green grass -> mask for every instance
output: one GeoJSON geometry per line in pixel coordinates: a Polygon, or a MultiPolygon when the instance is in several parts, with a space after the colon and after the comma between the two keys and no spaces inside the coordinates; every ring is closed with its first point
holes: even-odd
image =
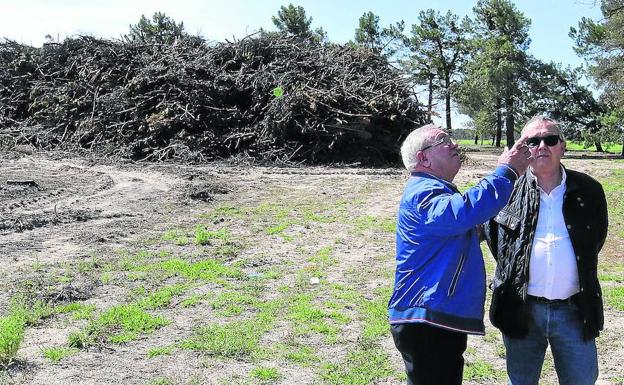
{"type": "Polygon", "coordinates": [[[281,377],[277,368],[269,367],[257,367],[252,369],[250,373],[250,377],[258,380],[263,383],[267,383],[278,380],[281,377]]]}
{"type": "Polygon", "coordinates": [[[247,213],[243,208],[231,206],[226,204],[221,206],[216,207],[215,209],[208,213],[203,213],[197,216],[200,219],[206,219],[212,221],[227,219],[244,218],[247,213]]]}
{"type": "Polygon", "coordinates": [[[192,337],[182,342],[180,346],[183,348],[197,351],[201,351],[211,355],[219,357],[240,358],[247,358],[251,355],[260,351],[259,342],[263,333],[253,320],[249,321],[236,321],[221,325],[210,325],[198,328],[192,337]]]}
{"type": "Polygon", "coordinates": [[[327,363],[323,365],[321,373],[322,385],[366,385],[376,383],[395,374],[389,362],[389,357],[379,349],[358,349],[348,354],[345,360],[339,363],[327,363]]]}
{"type": "Polygon", "coordinates": [[[95,305],[73,302],[75,303],[71,303],[54,307],[54,313],[59,314],[70,313],[73,319],[78,320],[87,319],[91,318],[96,309],[95,305]]]}
{"type": "Polygon", "coordinates": [[[287,318],[292,321],[295,329],[300,335],[305,335],[311,332],[315,332],[326,335],[329,341],[335,341],[338,336],[339,330],[335,323],[345,324],[347,320],[331,316],[338,313],[331,313],[315,305],[312,300],[313,298],[311,294],[299,294],[294,296],[290,301],[290,306],[287,318]]]}
{"type": "Polygon", "coordinates": [[[369,215],[356,218],[355,223],[355,229],[361,232],[368,230],[375,231],[380,231],[388,233],[395,233],[396,229],[396,220],[392,218],[379,218],[369,215]]]}
{"type": "Polygon", "coordinates": [[[607,287],[603,287],[603,296],[606,305],[620,311],[624,311],[624,286],[617,286],[613,287],[609,286],[607,287]]]}
{"type": "Polygon", "coordinates": [[[42,348],[41,351],[44,357],[54,363],[58,363],[63,359],[70,356],[74,355],[79,352],[79,349],[74,348],[60,347],[49,347],[47,348],[42,348]]]}
{"type": "Polygon", "coordinates": [[[192,307],[197,305],[201,303],[201,302],[210,297],[207,295],[202,295],[194,294],[189,297],[183,300],[180,304],[183,308],[192,307]]]}
{"type": "Polygon", "coordinates": [[[477,360],[472,362],[466,362],[464,369],[463,376],[463,380],[489,380],[500,379],[505,378],[505,373],[501,371],[497,370],[488,362],[481,360],[477,360]]]}
{"type": "Polygon", "coordinates": [[[230,232],[226,229],[222,229],[214,231],[210,231],[201,225],[197,225],[195,229],[195,234],[194,232],[195,239],[195,243],[199,245],[207,245],[211,244],[211,241],[215,239],[219,239],[223,241],[228,241],[230,237],[230,232]]]}
{"type": "Polygon", "coordinates": [[[315,349],[309,346],[303,345],[286,345],[283,350],[282,355],[285,359],[295,364],[302,366],[309,366],[319,361],[319,359],[315,353],[315,349]]]}
{"type": "Polygon", "coordinates": [[[323,247],[317,251],[313,256],[308,259],[309,262],[317,264],[323,267],[328,267],[337,263],[337,259],[333,255],[333,247],[323,247]]]}
{"type": "Polygon", "coordinates": [[[601,263],[604,261],[600,261],[598,276],[601,282],[609,282],[624,283],[624,263],[601,263]]]}
{"type": "MultiPolygon", "coordinates": [[[[566,149],[572,151],[596,151],[595,145],[586,146],[585,143],[577,142],[568,140],[566,143],[566,149]]],[[[479,147],[481,146],[486,147],[491,147],[492,139],[488,138],[483,141],[483,145],[481,145],[481,141],[479,139],[479,144],[475,145],[474,143],[474,139],[460,139],[456,141],[461,146],[479,147]]],[[[620,154],[622,149],[622,143],[616,144],[602,143],[602,146],[605,151],[616,154],[620,154]]],[[[506,145],[506,141],[501,139],[501,148],[506,145]]]]}
{"type": "Polygon", "coordinates": [[[188,244],[189,242],[187,235],[179,230],[168,230],[161,236],[161,240],[166,241],[173,241],[176,245],[180,246],[184,246],[188,244]]]}
{"type": "Polygon", "coordinates": [[[190,280],[200,280],[214,282],[224,278],[243,279],[244,275],[240,269],[228,266],[221,262],[215,259],[206,259],[195,262],[191,262],[177,258],[174,258],[152,263],[147,263],[128,265],[126,269],[142,272],[154,272],[158,271],[163,272],[172,277],[174,276],[186,278],[190,280]]]}
{"type": "Polygon", "coordinates": [[[146,383],[146,385],[174,385],[174,382],[170,379],[166,377],[160,377],[153,379],[146,383]]]}
{"type": "Polygon", "coordinates": [[[179,295],[183,293],[186,289],[186,287],[178,284],[179,285],[172,285],[159,289],[155,292],[148,295],[144,298],[139,301],[138,304],[141,308],[146,309],[156,309],[166,307],[170,305],[171,301],[174,297],[179,295]]]}
{"type": "Polygon", "coordinates": [[[378,290],[375,297],[371,300],[363,299],[359,302],[359,310],[364,319],[362,333],[362,337],[364,341],[375,341],[382,337],[389,335],[389,328],[387,318],[387,301],[391,294],[391,290],[390,286],[378,290]]]}
{"type": "Polygon", "coordinates": [[[231,291],[229,292],[225,292],[220,294],[209,303],[212,309],[218,310],[221,315],[228,317],[240,315],[243,311],[248,312],[259,305],[259,301],[256,297],[237,291],[231,291]]]}
{"type": "Polygon", "coordinates": [[[604,189],[607,201],[609,220],[609,233],[624,239],[624,169],[616,169],[611,171],[611,173],[608,177],[600,179],[604,189]]]}
{"type": "Polygon", "coordinates": [[[142,334],[149,334],[158,329],[170,323],[162,317],[153,316],[146,312],[138,304],[117,305],[100,314],[96,319],[90,321],[83,331],[70,334],[69,339],[69,343],[71,347],[81,348],[101,343],[125,343],[135,339],[142,334]]]}
{"type": "MultiPolygon", "coordinates": [[[[584,143],[570,141],[566,141],[566,149],[573,151],[596,151],[596,147],[593,145],[588,146],[584,143]]],[[[616,154],[620,154],[622,149],[622,143],[617,144],[613,143],[602,143],[603,150],[612,153],[616,154]]]]}
{"type": "Polygon", "coordinates": [[[13,309],[9,315],[0,317],[0,367],[8,367],[15,358],[17,352],[24,338],[25,328],[25,315],[23,309],[13,309]]]}
{"type": "Polygon", "coordinates": [[[251,315],[247,315],[244,320],[220,324],[210,324],[196,328],[193,335],[179,344],[181,348],[204,352],[204,353],[219,357],[237,358],[238,359],[262,356],[266,349],[261,348],[260,343],[262,336],[274,326],[277,313],[284,304],[278,300],[271,300],[258,305],[259,311],[251,315]]]}
{"type": "Polygon", "coordinates": [[[173,353],[174,347],[172,346],[168,346],[164,347],[159,347],[153,348],[148,351],[147,356],[148,358],[152,358],[165,355],[170,355],[173,353]]]}
{"type": "Polygon", "coordinates": [[[291,224],[292,223],[281,223],[274,225],[266,228],[266,233],[269,235],[273,235],[280,234],[286,230],[291,224]]]}

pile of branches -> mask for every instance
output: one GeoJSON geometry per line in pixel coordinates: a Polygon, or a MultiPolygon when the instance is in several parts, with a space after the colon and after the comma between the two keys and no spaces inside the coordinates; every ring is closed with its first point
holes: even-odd
{"type": "Polygon", "coordinates": [[[243,154],[260,160],[321,163],[332,162],[357,162],[370,165],[396,161],[399,142],[414,126],[423,123],[425,116],[414,97],[407,80],[382,57],[362,48],[320,43],[282,34],[262,34],[233,42],[208,43],[199,37],[188,36],[169,44],[148,44],[131,40],[110,40],[81,36],[35,48],[10,41],[0,42],[0,146],[30,144],[43,149],[88,150],[103,154],[115,154],[134,159],[163,159],[174,158],[191,161],[209,160],[243,154]]]}

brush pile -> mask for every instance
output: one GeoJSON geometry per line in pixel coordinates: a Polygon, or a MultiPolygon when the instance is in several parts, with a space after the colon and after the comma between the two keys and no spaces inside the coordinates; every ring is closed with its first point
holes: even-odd
{"type": "Polygon", "coordinates": [[[202,161],[239,155],[267,161],[322,163],[335,162],[357,162],[366,166],[396,161],[398,144],[413,127],[423,122],[424,116],[407,80],[382,57],[365,49],[344,45],[324,44],[279,33],[263,33],[234,42],[208,43],[200,37],[187,36],[170,44],[146,44],[127,39],[118,41],[81,36],[35,48],[10,41],[0,42],[0,146],[7,147],[28,144],[44,149],[87,150],[103,155],[113,154],[134,159],[202,161]]]}

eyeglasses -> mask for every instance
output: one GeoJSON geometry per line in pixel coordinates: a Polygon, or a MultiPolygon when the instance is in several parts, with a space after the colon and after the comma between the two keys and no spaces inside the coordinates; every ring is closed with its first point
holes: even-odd
{"type": "Polygon", "coordinates": [[[550,136],[540,137],[531,137],[526,139],[525,143],[528,147],[532,148],[537,147],[541,144],[542,140],[548,147],[554,146],[559,143],[561,139],[559,135],[548,135],[550,136]]]}
{"type": "Polygon", "coordinates": [[[424,151],[430,148],[437,146],[441,144],[447,145],[451,145],[455,144],[455,143],[449,135],[445,135],[440,139],[422,148],[420,151],[424,151]]]}

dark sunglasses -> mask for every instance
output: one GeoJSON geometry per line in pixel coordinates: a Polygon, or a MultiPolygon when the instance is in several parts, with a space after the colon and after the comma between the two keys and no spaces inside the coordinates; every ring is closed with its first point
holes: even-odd
{"type": "Polygon", "coordinates": [[[559,143],[561,139],[559,135],[548,135],[550,136],[540,137],[531,137],[526,139],[525,144],[529,147],[533,148],[534,147],[538,147],[543,140],[548,147],[554,146],[559,143]]]}

